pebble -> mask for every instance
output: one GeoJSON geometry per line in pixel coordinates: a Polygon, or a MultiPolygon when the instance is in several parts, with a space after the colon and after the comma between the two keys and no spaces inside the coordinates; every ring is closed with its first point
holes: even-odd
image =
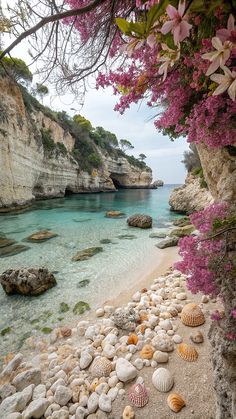
{"type": "Polygon", "coordinates": [[[142,359],[138,358],[133,362],[135,363],[133,363],[135,367],[139,370],[141,370],[143,368],[144,364],[142,359]]]}
{"type": "Polygon", "coordinates": [[[170,352],[174,350],[174,344],[172,340],[169,336],[161,334],[156,336],[155,336],[152,341],[152,344],[157,350],[165,352],[170,352]]]}
{"type": "Polygon", "coordinates": [[[208,303],[209,301],[209,297],[205,295],[203,295],[201,299],[201,302],[204,303],[208,303]]]}
{"type": "Polygon", "coordinates": [[[183,340],[181,336],[176,334],[176,335],[173,336],[172,339],[174,342],[175,343],[177,344],[182,343],[183,340]]]}
{"type": "Polygon", "coordinates": [[[82,369],[86,369],[91,363],[93,359],[93,358],[88,351],[82,351],[80,359],[80,368],[82,369]]]}
{"type": "Polygon", "coordinates": [[[162,320],[159,322],[159,326],[164,330],[169,331],[167,330],[172,330],[172,324],[170,320],[166,319],[167,320],[162,320]]]}
{"type": "Polygon", "coordinates": [[[113,401],[115,400],[118,394],[118,390],[119,392],[118,388],[114,387],[115,388],[111,388],[108,392],[107,394],[111,399],[113,401]]]}
{"type": "Polygon", "coordinates": [[[51,387],[50,390],[54,393],[56,390],[58,386],[66,386],[66,384],[64,380],[64,379],[61,378],[59,379],[55,382],[54,383],[51,387]]]}
{"type": "Polygon", "coordinates": [[[117,376],[115,375],[111,377],[108,379],[108,384],[110,388],[112,388],[116,386],[118,382],[119,381],[117,376]]]}
{"type": "Polygon", "coordinates": [[[35,385],[31,385],[27,387],[21,392],[16,393],[11,396],[4,399],[0,406],[0,418],[4,418],[4,419],[11,413],[23,411],[31,399],[34,386],[35,385]]]}
{"type": "Polygon", "coordinates": [[[99,397],[97,393],[95,392],[93,392],[88,399],[87,408],[88,406],[88,413],[95,413],[98,407],[99,397]]]}
{"type": "Polygon", "coordinates": [[[66,411],[61,409],[61,410],[53,412],[52,417],[52,419],[69,419],[70,415],[69,417],[69,412],[66,411]]]}
{"type": "Polygon", "coordinates": [[[52,415],[54,411],[56,411],[60,410],[60,405],[56,403],[51,403],[53,404],[50,404],[48,408],[46,410],[44,414],[45,418],[46,418],[52,415]]]}
{"type": "Polygon", "coordinates": [[[187,298],[187,297],[186,293],[182,292],[183,293],[177,293],[176,295],[176,299],[179,300],[186,300],[187,298]]]}
{"type": "Polygon", "coordinates": [[[131,419],[135,418],[135,413],[132,407],[128,405],[129,406],[126,406],[124,410],[122,415],[122,419],[131,419]]]}
{"type": "Polygon", "coordinates": [[[100,308],[96,310],[96,316],[99,317],[103,317],[105,313],[105,312],[103,308],[100,308]]]}
{"type": "Polygon", "coordinates": [[[23,418],[26,419],[36,418],[37,419],[41,418],[44,414],[49,404],[48,400],[45,398],[40,398],[42,399],[37,399],[32,401],[24,412],[23,414],[23,418]]]}
{"type": "Polygon", "coordinates": [[[198,344],[203,342],[204,340],[203,333],[202,335],[201,331],[195,331],[197,332],[193,332],[190,334],[190,338],[193,342],[198,344]]]}
{"type": "Polygon", "coordinates": [[[1,386],[0,387],[0,401],[3,400],[8,397],[12,395],[16,392],[16,388],[13,386],[9,384],[5,384],[1,386]]]}
{"type": "Polygon", "coordinates": [[[99,408],[103,411],[107,413],[110,413],[112,409],[112,400],[109,396],[105,394],[101,394],[99,398],[99,408]]]}
{"type": "Polygon", "coordinates": [[[103,382],[101,383],[97,386],[95,390],[97,394],[101,395],[102,393],[106,394],[109,390],[109,385],[105,382],[103,382]]]}
{"type": "Polygon", "coordinates": [[[116,354],[116,349],[111,344],[107,343],[107,345],[106,343],[103,349],[103,354],[106,358],[110,359],[114,358],[114,357],[116,354]]]}
{"type": "Polygon", "coordinates": [[[153,356],[153,360],[157,362],[158,363],[164,363],[168,362],[169,358],[169,354],[165,352],[159,351],[155,351],[157,352],[154,352],[153,356]]]}
{"type": "Polygon", "coordinates": [[[41,398],[45,398],[46,394],[46,386],[44,384],[40,384],[34,388],[33,395],[32,399],[35,400],[41,398]]]}
{"type": "Polygon", "coordinates": [[[17,412],[13,412],[15,413],[11,413],[11,414],[7,416],[7,419],[22,419],[22,414],[17,412]]]}
{"type": "Polygon", "coordinates": [[[116,373],[119,380],[123,382],[127,382],[137,377],[137,370],[130,362],[123,358],[118,358],[117,362],[116,363],[116,373]]]}
{"type": "Polygon", "coordinates": [[[12,383],[16,388],[17,391],[21,391],[25,388],[27,387],[31,384],[33,384],[37,385],[41,383],[41,371],[39,368],[35,368],[23,372],[17,375],[12,382],[12,383]]]}
{"type": "Polygon", "coordinates": [[[87,411],[84,407],[80,406],[79,406],[76,411],[75,415],[75,419],[84,419],[87,415],[87,411]]]}
{"type": "Polygon", "coordinates": [[[17,369],[17,368],[21,363],[23,359],[23,355],[20,353],[18,353],[6,366],[1,373],[2,374],[0,376],[4,377],[10,375],[13,371],[17,369]]]}
{"type": "Polygon", "coordinates": [[[65,406],[69,401],[72,397],[72,390],[67,387],[60,385],[56,388],[56,389],[54,397],[55,402],[59,404],[61,406],[65,406]]]}

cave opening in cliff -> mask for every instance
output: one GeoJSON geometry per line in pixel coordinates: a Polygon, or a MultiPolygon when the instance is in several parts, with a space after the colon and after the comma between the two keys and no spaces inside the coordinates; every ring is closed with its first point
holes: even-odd
{"type": "Polygon", "coordinates": [[[111,178],[116,189],[120,189],[124,188],[124,187],[117,178],[118,177],[116,177],[113,175],[111,175],[110,178],[111,178]]]}
{"type": "Polygon", "coordinates": [[[65,190],[64,196],[67,197],[67,196],[71,196],[73,193],[73,192],[70,187],[67,186],[65,190]]]}

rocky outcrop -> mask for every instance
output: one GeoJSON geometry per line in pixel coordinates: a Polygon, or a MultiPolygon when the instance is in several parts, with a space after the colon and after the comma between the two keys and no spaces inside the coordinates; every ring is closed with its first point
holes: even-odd
{"type": "Polygon", "coordinates": [[[44,292],[48,289],[56,285],[56,281],[54,275],[45,268],[23,268],[21,269],[10,269],[4,272],[0,277],[0,282],[6,294],[11,294],[34,295],[38,295],[44,292]]]}
{"type": "Polygon", "coordinates": [[[125,157],[113,158],[98,149],[102,162],[102,167],[97,170],[93,170],[91,174],[81,170],[80,166],[71,153],[74,146],[75,140],[71,134],[67,132],[56,122],[39,111],[28,112],[25,107],[21,91],[17,85],[6,78],[0,78],[0,211],[6,211],[29,205],[33,200],[58,197],[62,197],[68,192],[74,193],[108,191],[115,191],[116,187],[135,188],[149,188],[152,180],[152,173],[150,169],[142,169],[129,163],[125,157]],[[63,144],[64,153],[60,153],[60,149],[51,154],[47,153],[43,145],[41,131],[42,130],[50,130],[54,142],[63,144]]]}
{"type": "Polygon", "coordinates": [[[190,173],[187,176],[187,177],[184,185],[174,189],[170,195],[169,204],[172,210],[181,213],[190,213],[201,210],[205,207],[211,204],[214,200],[209,190],[200,186],[200,180],[198,176],[195,176],[190,173]]]}
{"type": "Polygon", "coordinates": [[[160,187],[164,186],[164,182],[161,180],[157,180],[155,181],[151,184],[151,188],[154,189],[158,189],[156,188],[160,187]]]}
{"type": "Polygon", "coordinates": [[[208,186],[210,192],[214,200],[221,201],[227,201],[231,205],[236,206],[236,146],[230,146],[219,149],[210,149],[202,143],[201,145],[197,145],[197,149],[199,154],[203,170],[204,176],[208,186]]]}

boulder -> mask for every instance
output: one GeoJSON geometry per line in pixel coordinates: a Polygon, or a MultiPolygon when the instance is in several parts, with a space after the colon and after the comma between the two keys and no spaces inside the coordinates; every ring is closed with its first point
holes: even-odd
{"type": "Polygon", "coordinates": [[[190,220],[188,216],[184,216],[184,217],[177,218],[177,219],[173,221],[173,225],[179,227],[183,227],[190,224],[190,220]]]}
{"type": "Polygon", "coordinates": [[[53,274],[49,272],[47,268],[41,268],[31,267],[33,268],[9,269],[0,276],[0,282],[4,290],[8,294],[12,294],[33,295],[37,295],[42,293],[56,285],[56,280],[53,274]]]}
{"type": "Polygon", "coordinates": [[[190,235],[195,229],[195,227],[193,225],[189,224],[190,225],[185,225],[187,226],[177,228],[171,231],[170,236],[173,237],[182,237],[190,235]]]}
{"type": "Polygon", "coordinates": [[[25,239],[26,241],[35,242],[43,242],[50,239],[59,236],[55,233],[51,232],[47,230],[41,230],[37,232],[36,232],[29,236],[25,239]]]}
{"type": "Polygon", "coordinates": [[[161,180],[157,180],[153,182],[150,187],[152,189],[158,189],[156,188],[160,187],[164,186],[164,182],[161,180]]]}
{"type": "Polygon", "coordinates": [[[170,237],[172,238],[168,238],[161,241],[158,244],[154,245],[160,249],[164,249],[168,247],[178,246],[178,242],[179,238],[175,237],[170,237]]]}
{"type": "Polygon", "coordinates": [[[144,214],[135,214],[128,218],[127,222],[129,226],[141,228],[144,229],[153,227],[152,226],[152,217],[149,216],[144,214]]]}
{"type": "Polygon", "coordinates": [[[89,248],[79,251],[72,257],[72,261],[81,261],[86,260],[98,253],[103,251],[103,248],[101,247],[92,247],[90,248],[89,248]]]}

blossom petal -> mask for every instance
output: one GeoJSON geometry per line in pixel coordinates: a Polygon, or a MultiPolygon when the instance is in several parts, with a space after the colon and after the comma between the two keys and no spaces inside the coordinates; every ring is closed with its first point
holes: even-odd
{"type": "Polygon", "coordinates": [[[178,11],[177,10],[174,6],[170,5],[168,5],[166,9],[166,11],[168,15],[170,18],[171,19],[175,19],[179,17],[178,11]]]}
{"type": "Polygon", "coordinates": [[[219,51],[211,51],[213,52],[205,53],[201,56],[203,57],[201,58],[206,59],[212,61],[218,57],[219,55],[219,51]]]}
{"type": "Polygon", "coordinates": [[[149,47],[153,48],[156,44],[156,36],[154,34],[150,34],[147,38],[147,43],[149,46],[149,47]]]}
{"type": "Polygon", "coordinates": [[[226,29],[221,29],[217,30],[216,34],[217,36],[222,42],[223,43],[229,38],[230,34],[228,30],[226,29]]]}
{"type": "Polygon", "coordinates": [[[219,84],[223,83],[226,77],[225,75],[217,73],[213,74],[210,77],[211,80],[219,84]]]}
{"type": "Polygon", "coordinates": [[[221,56],[221,66],[225,64],[229,58],[230,56],[230,51],[229,49],[225,49],[222,56],[222,53],[221,56]]]}
{"type": "Polygon", "coordinates": [[[230,97],[233,101],[235,101],[236,95],[236,78],[231,84],[228,89],[228,93],[230,97]]]}
{"type": "Polygon", "coordinates": [[[185,4],[185,0],[179,0],[178,11],[179,15],[182,17],[183,17],[186,6],[185,4]]]}
{"type": "Polygon", "coordinates": [[[180,37],[181,29],[180,23],[179,25],[175,26],[173,30],[174,42],[176,46],[180,41],[180,37]]]}
{"type": "Polygon", "coordinates": [[[230,32],[235,30],[234,25],[235,19],[233,15],[231,13],[228,19],[227,26],[227,28],[230,32]]]}
{"type": "Polygon", "coordinates": [[[215,72],[219,67],[220,65],[220,56],[217,56],[212,62],[208,69],[206,73],[206,76],[208,76],[215,72]]]}
{"type": "Polygon", "coordinates": [[[172,21],[169,21],[165,22],[161,29],[161,33],[165,35],[166,34],[172,30],[174,26],[174,22],[172,21]]]}
{"type": "Polygon", "coordinates": [[[223,46],[221,40],[217,37],[213,37],[212,40],[212,44],[215,49],[220,50],[224,47],[223,46]]]}
{"type": "Polygon", "coordinates": [[[223,83],[219,85],[213,93],[213,96],[215,96],[219,95],[223,93],[227,90],[229,86],[229,82],[227,83],[223,83]]]}
{"type": "Polygon", "coordinates": [[[192,28],[192,25],[187,22],[183,20],[180,24],[180,29],[179,42],[182,42],[185,38],[189,36],[190,29],[192,28]]]}

